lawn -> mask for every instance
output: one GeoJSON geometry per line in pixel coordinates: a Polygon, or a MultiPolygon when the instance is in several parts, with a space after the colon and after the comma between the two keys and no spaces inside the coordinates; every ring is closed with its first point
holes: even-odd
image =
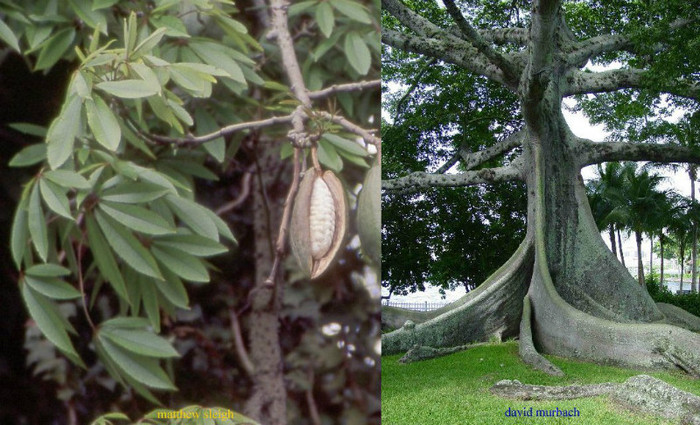
{"type": "Polygon", "coordinates": [[[681,389],[700,395],[700,381],[691,379],[678,372],[646,372],[602,366],[568,360],[552,356],[546,357],[564,371],[565,377],[552,377],[528,367],[519,359],[517,341],[476,348],[444,357],[406,365],[398,364],[399,356],[382,356],[382,425],[409,425],[438,424],[442,425],[491,424],[608,424],[612,425],[625,424],[643,425],[650,424],[677,424],[678,420],[670,421],[636,413],[616,405],[606,397],[587,398],[565,401],[551,401],[543,402],[510,400],[492,396],[488,390],[495,382],[504,379],[516,379],[525,384],[558,385],[599,383],[604,382],[622,382],[628,377],[643,373],[659,378],[681,389]],[[552,409],[569,410],[576,408],[581,414],[577,417],[522,418],[506,417],[505,412],[509,407],[515,409],[552,409]]]}

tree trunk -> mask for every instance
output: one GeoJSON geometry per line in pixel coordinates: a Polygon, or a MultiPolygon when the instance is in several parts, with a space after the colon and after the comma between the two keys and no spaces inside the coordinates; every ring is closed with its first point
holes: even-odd
{"type": "Polygon", "coordinates": [[[662,234],[659,240],[660,246],[660,285],[663,285],[664,281],[664,238],[663,234],[662,234]]]}
{"type": "Polygon", "coordinates": [[[642,233],[638,231],[635,231],[635,235],[637,248],[638,268],[638,282],[640,286],[643,286],[645,282],[644,275],[642,256],[642,233]]]}
{"type": "Polygon", "coordinates": [[[615,234],[613,225],[611,224],[608,228],[610,242],[611,244],[611,249],[613,254],[617,259],[617,243],[615,238],[615,234]]]}
{"type": "MultiPolygon", "coordinates": [[[[693,220],[692,236],[693,235],[692,241],[691,264],[691,292],[697,292],[697,265],[698,243],[697,223],[693,220]]],[[[697,170],[695,166],[690,166],[689,174],[691,186],[691,201],[694,205],[696,199],[695,190],[695,183],[697,176],[697,170]]]]}
{"type": "Polygon", "coordinates": [[[283,293],[284,283],[281,276],[277,276],[277,285],[271,286],[266,284],[274,259],[274,241],[278,231],[285,195],[284,191],[291,179],[288,161],[280,161],[278,153],[267,145],[265,149],[258,149],[258,175],[254,180],[254,224],[256,280],[250,296],[250,309],[244,321],[248,342],[249,357],[255,368],[250,377],[253,383],[253,391],[244,408],[246,414],[266,425],[283,425],[287,424],[286,403],[286,391],[284,383],[284,365],[279,336],[279,309],[283,293]]]}
{"type": "Polygon", "coordinates": [[[650,263],[649,274],[650,276],[653,275],[653,236],[650,232],[649,236],[650,240],[650,263]]]}
{"type": "Polygon", "coordinates": [[[684,259],[685,261],[684,254],[684,250],[682,246],[680,249],[680,278],[679,293],[683,293],[684,272],[684,259]]]}
{"type": "Polygon", "coordinates": [[[626,267],[624,257],[623,248],[621,238],[621,233],[619,227],[617,229],[617,236],[619,245],[620,259],[622,265],[626,267]]]}

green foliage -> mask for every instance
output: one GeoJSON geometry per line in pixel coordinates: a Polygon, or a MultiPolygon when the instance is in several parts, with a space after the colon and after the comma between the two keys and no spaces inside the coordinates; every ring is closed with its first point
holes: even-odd
{"type": "MultiPolygon", "coordinates": [[[[671,304],[681,308],[690,313],[697,316],[700,316],[700,293],[692,293],[673,294],[666,286],[659,284],[659,279],[657,275],[648,275],[646,279],[647,290],[654,301],[671,304]]],[[[690,282],[686,282],[686,288],[690,288],[690,282]]]]}

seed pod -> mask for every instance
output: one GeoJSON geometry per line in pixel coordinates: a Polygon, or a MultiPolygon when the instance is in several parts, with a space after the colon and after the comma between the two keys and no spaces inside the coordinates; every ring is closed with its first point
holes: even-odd
{"type": "Polygon", "coordinates": [[[290,228],[290,243],[292,251],[305,275],[313,279],[321,275],[334,260],[342,244],[346,232],[347,210],[343,187],[341,183],[332,171],[319,172],[310,167],[306,172],[299,186],[292,213],[290,228]]]}

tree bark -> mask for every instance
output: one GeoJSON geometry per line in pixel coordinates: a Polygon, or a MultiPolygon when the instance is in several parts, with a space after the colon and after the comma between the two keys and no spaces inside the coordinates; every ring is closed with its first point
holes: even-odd
{"type": "Polygon", "coordinates": [[[612,224],[608,227],[608,229],[610,242],[611,244],[611,249],[614,256],[617,257],[617,243],[615,237],[614,228],[612,224]]]}
{"type": "Polygon", "coordinates": [[[291,180],[289,161],[280,161],[278,153],[268,147],[262,148],[257,147],[257,174],[254,180],[254,222],[256,279],[255,284],[249,295],[250,311],[246,316],[244,323],[247,335],[249,356],[255,368],[250,377],[253,383],[252,394],[244,406],[244,410],[247,415],[266,425],[285,425],[287,420],[286,407],[286,391],[284,383],[284,362],[279,337],[279,307],[282,299],[284,284],[278,275],[277,285],[271,287],[265,283],[271,271],[274,257],[274,241],[279,227],[285,194],[282,188],[286,188],[291,180]]]}
{"type": "Polygon", "coordinates": [[[636,230],[635,235],[637,248],[638,266],[638,282],[640,286],[644,286],[645,282],[642,257],[642,236],[641,232],[637,231],[636,230]]]}
{"type": "Polygon", "coordinates": [[[664,285],[664,237],[663,233],[662,233],[659,240],[660,246],[660,285],[664,285]]]}
{"type": "Polygon", "coordinates": [[[622,264],[622,265],[626,267],[625,264],[623,249],[621,238],[621,232],[618,226],[617,231],[617,235],[619,247],[620,256],[620,260],[622,264]]]}
{"type": "MultiPolygon", "coordinates": [[[[697,265],[698,243],[698,233],[697,229],[698,227],[697,222],[693,219],[692,236],[691,268],[691,292],[696,293],[697,291],[697,265]]],[[[694,205],[696,199],[695,188],[695,182],[697,178],[697,170],[695,166],[690,166],[689,170],[689,174],[691,186],[691,201],[694,205]]]]}

